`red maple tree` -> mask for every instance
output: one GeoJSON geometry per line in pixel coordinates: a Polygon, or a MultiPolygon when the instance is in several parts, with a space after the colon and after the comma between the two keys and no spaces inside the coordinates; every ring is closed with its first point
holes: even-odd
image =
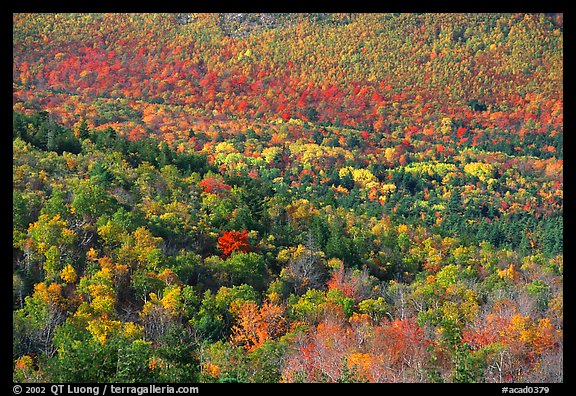
{"type": "Polygon", "coordinates": [[[224,231],[222,236],[218,237],[218,248],[222,250],[224,256],[230,256],[234,251],[248,252],[250,248],[248,242],[248,233],[246,229],[240,232],[232,230],[233,231],[224,231]]]}

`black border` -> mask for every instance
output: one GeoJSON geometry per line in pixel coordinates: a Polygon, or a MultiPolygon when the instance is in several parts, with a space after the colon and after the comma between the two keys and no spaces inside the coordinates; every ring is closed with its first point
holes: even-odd
{"type": "MultiPolygon", "coordinates": [[[[353,2],[344,2],[338,1],[318,3],[298,1],[287,3],[222,2],[214,3],[207,1],[200,3],[132,3],[128,4],[114,3],[92,3],[88,6],[84,2],[32,3],[12,4],[12,13],[33,12],[226,12],[394,12],[535,12],[555,11],[563,14],[564,49],[569,60],[574,52],[573,35],[574,14],[567,11],[569,3],[549,1],[536,4],[525,2],[491,5],[484,2],[468,2],[448,3],[440,1],[428,3],[424,5],[416,3],[389,3],[357,0],[353,2]]],[[[416,391],[420,389],[425,391],[452,392],[459,395],[464,391],[476,388],[490,394],[504,394],[502,388],[524,388],[528,386],[539,387],[548,387],[550,395],[563,394],[566,385],[574,382],[570,374],[568,361],[573,355],[573,340],[565,335],[571,333],[573,317],[568,313],[564,318],[564,370],[568,375],[564,376],[564,382],[559,384],[430,384],[426,383],[408,384],[403,383],[375,384],[213,384],[207,383],[191,384],[168,384],[172,386],[197,386],[201,395],[210,392],[222,392],[267,391],[269,386],[283,386],[289,391],[298,392],[337,391],[353,391],[352,385],[360,386],[361,391],[381,391],[381,386],[388,387],[392,391],[416,391]]],[[[568,93],[568,106],[564,102],[565,116],[565,122],[568,127],[568,148],[573,134],[575,101],[573,96],[568,93]]],[[[6,351],[3,356],[8,357],[4,363],[7,372],[0,377],[7,382],[12,382],[12,340],[5,340],[6,351]]],[[[570,293],[573,282],[574,267],[570,248],[564,260],[568,265],[563,288],[570,293]]],[[[574,85],[574,75],[572,67],[566,71],[566,60],[564,67],[564,90],[570,92],[574,85]]],[[[41,384],[20,384],[24,389],[33,386],[45,388],[45,394],[49,394],[52,383],[41,384]]],[[[568,196],[572,196],[574,184],[571,180],[563,184],[568,196]]],[[[570,240],[573,234],[564,229],[564,245],[571,247],[570,240]]],[[[83,386],[98,386],[100,396],[107,384],[65,384],[83,386]]],[[[4,289],[6,301],[11,301],[9,284],[4,289]]],[[[574,210],[570,205],[564,205],[568,219],[574,210]]],[[[150,384],[113,384],[124,387],[137,386],[145,386],[150,384]]],[[[12,110],[12,97],[6,94],[10,113],[12,110]]],[[[566,163],[571,168],[572,157],[568,155],[566,163]]],[[[566,304],[569,294],[565,294],[564,306],[572,307],[566,304]]],[[[12,20],[4,25],[7,30],[12,24],[12,20]]],[[[12,237],[8,235],[5,239],[7,246],[12,237]]],[[[4,83],[9,84],[11,80],[10,73],[4,83]]],[[[15,382],[10,385],[13,395],[15,382]]],[[[11,169],[10,163],[3,169],[11,169]]],[[[111,394],[109,385],[106,394],[111,394]]],[[[6,249],[12,249],[11,244],[6,249]]],[[[3,279],[10,279],[8,275],[3,279]]]]}

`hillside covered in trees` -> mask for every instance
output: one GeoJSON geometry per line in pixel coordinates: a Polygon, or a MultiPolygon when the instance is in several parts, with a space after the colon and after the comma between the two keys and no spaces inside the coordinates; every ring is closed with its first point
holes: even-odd
{"type": "Polygon", "coordinates": [[[13,381],[24,382],[563,382],[563,20],[560,14],[13,14],[13,381]]]}

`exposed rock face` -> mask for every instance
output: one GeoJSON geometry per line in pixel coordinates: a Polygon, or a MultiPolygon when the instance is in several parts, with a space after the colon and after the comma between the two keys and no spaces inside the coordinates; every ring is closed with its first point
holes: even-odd
{"type": "Polygon", "coordinates": [[[262,29],[271,29],[284,27],[293,25],[298,19],[303,18],[319,23],[340,24],[350,23],[351,15],[336,14],[328,13],[222,13],[220,16],[220,26],[225,33],[232,37],[245,37],[253,33],[262,29]]]}

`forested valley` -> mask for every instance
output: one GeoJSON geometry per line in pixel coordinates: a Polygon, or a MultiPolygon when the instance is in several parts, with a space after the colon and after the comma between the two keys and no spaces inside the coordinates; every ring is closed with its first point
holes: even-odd
{"type": "Polygon", "coordinates": [[[446,382],[563,382],[563,14],[324,13],[276,14],[128,14],[13,14],[13,340],[12,373],[14,382],[194,383],[223,382],[446,382]]]}

